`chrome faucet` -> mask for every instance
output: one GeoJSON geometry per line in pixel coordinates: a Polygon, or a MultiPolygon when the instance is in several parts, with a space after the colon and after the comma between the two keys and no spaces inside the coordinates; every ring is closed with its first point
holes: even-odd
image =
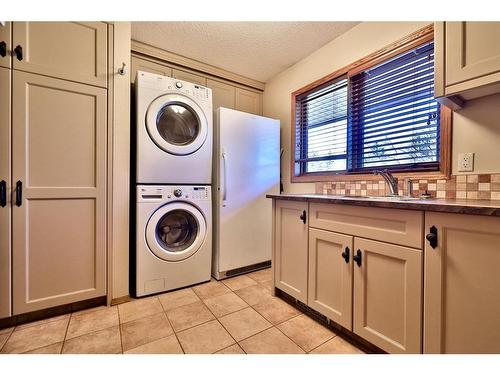
{"type": "Polygon", "coordinates": [[[390,190],[390,194],[396,196],[398,195],[398,179],[391,174],[387,169],[383,170],[374,170],[373,174],[382,176],[382,177],[386,182],[388,185],[390,190]]]}

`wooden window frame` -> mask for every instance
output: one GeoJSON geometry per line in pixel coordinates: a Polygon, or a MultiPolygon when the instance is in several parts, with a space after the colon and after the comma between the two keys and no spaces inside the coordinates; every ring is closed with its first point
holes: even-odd
{"type": "MultiPolygon", "coordinates": [[[[291,182],[351,181],[356,180],[380,180],[380,176],[376,176],[371,173],[347,172],[313,172],[295,176],[295,125],[296,98],[303,93],[314,89],[343,75],[350,77],[420,45],[434,40],[434,25],[431,24],[371,54],[325,76],[291,93],[291,147],[290,170],[291,182]]],[[[440,162],[438,171],[421,172],[411,170],[393,173],[395,177],[418,179],[449,179],[451,175],[452,119],[452,112],[450,108],[441,105],[440,120],[440,162]]]]}

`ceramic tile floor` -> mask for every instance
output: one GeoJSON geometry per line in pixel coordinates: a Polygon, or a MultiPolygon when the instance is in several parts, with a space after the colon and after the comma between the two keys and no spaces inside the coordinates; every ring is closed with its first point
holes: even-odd
{"type": "Polygon", "coordinates": [[[113,307],[102,306],[14,327],[0,330],[0,353],[139,353],[169,353],[173,354],[192,353],[250,354],[299,353],[363,353],[331,331],[282,300],[271,296],[271,269],[265,269],[219,282],[214,280],[194,287],[136,300],[113,307]]]}

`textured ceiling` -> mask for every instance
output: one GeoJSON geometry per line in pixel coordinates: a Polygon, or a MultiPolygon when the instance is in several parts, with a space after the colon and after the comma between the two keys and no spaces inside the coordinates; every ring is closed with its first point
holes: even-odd
{"type": "Polygon", "coordinates": [[[132,22],[132,39],[233,72],[254,79],[265,82],[287,68],[350,29],[355,26],[358,22],[132,22]]]}

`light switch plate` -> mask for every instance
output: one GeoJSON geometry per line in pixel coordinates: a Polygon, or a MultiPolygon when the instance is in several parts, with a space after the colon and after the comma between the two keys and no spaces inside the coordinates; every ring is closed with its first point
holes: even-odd
{"type": "Polygon", "coordinates": [[[461,172],[472,172],[474,169],[474,153],[460,153],[462,154],[458,154],[458,171],[461,172]]]}

